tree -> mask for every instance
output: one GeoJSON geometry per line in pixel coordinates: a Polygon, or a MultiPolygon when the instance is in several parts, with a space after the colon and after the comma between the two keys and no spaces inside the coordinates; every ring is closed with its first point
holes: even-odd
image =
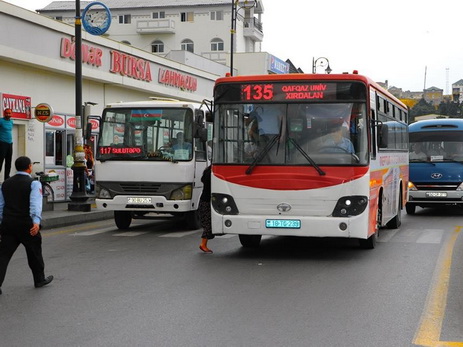
{"type": "Polygon", "coordinates": [[[436,113],[436,108],[431,104],[433,103],[428,103],[423,97],[415,106],[410,109],[409,120],[411,123],[418,116],[419,116],[436,113]]]}
{"type": "Polygon", "coordinates": [[[461,116],[461,107],[460,103],[456,102],[446,101],[447,102],[442,101],[439,106],[438,108],[438,112],[440,115],[444,115],[453,118],[460,118],[461,116]]]}

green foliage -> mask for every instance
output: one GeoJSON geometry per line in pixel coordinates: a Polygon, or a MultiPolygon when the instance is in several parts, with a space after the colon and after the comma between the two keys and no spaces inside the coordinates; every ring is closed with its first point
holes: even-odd
{"type": "Polygon", "coordinates": [[[424,98],[422,98],[415,106],[410,109],[409,118],[409,122],[413,122],[415,118],[415,117],[430,114],[436,113],[436,108],[430,103],[426,102],[424,98]]]}

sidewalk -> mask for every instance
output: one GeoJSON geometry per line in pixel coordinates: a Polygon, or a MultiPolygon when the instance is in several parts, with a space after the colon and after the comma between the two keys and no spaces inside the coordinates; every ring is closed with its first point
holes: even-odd
{"type": "Polygon", "coordinates": [[[89,201],[91,204],[91,212],[68,211],[68,202],[54,202],[54,211],[50,211],[44,210],[42,213],[42,225],[44,229],[48,229],[67,226],[76,225],[85,222],[98,221],[108,219],[113,219],[113,211],[102,211],[96,210],[96,206],[93,201],[89,201]]]}

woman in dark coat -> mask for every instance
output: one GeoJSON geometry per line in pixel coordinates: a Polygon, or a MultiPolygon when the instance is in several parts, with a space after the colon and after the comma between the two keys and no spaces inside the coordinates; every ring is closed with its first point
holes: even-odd
{"type": "Polygon", "coordinates": [[[212,234],[211,225],[211,204],[210,206],[211,198],[211,166],[208,166],[204,171],[201,180],[203,184],[203,189],[199,204],[199,209],[201,224],[203,228],[203,232],[201,238],[201,243],[199,247],[203,252],[208,253],[214,253],[207,246],[208,240],[213,239],[214,235],[212,234]]]}

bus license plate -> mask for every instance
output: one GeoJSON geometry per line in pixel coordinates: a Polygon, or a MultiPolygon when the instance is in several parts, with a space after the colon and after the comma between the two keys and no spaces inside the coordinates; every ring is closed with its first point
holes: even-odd
{"type": "Polygon", "coordinates": [[[276,219],[267,219],[265,222],[266,228],[280,228],[293,229],[297,229],[301,228],[301,222],[300,220],[296,220],[276,219]]]}
{"type": "Polygon", "coordinates": [[[133,197],[129,197],[128,199],[128,203],[131,204],[151,204],[152,202],[151,198],[133,197]]]}
{"type": "Polygon", "coordinates": [[[440,198],[447,197],[447,193],[445,192],[426,192],[426,197],[440,198]]]}

